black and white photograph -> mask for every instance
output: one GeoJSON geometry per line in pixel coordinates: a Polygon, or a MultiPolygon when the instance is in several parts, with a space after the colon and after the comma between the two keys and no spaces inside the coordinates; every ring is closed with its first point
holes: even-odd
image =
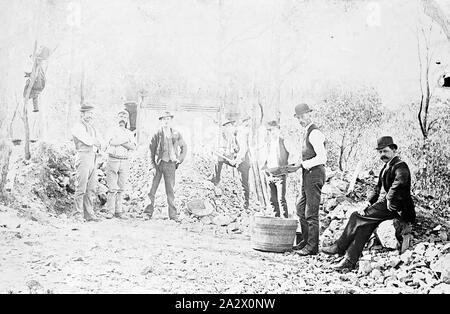
{"type": "Polygon", "coordinates": [[[151,294],[168,309],[205,312],[215,310],[272,310],[285,308],[288,295],[450,294],[450,0],[0,0],[0,245],[0,294],[151,294]]]}

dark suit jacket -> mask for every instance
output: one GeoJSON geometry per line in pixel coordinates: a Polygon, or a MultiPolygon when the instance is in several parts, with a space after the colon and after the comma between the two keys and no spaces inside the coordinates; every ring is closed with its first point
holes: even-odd
{"type": "MultiPolygon", "coordinates": [[[[159,129],[154,135],[151,140],[150,145],[150,157],[151,167],[154,168],[159,164],[162,157],[163,156],[164,142],[165,137],[162,129],[159,129]]],[[[173,136],[172,140],[176,155],[176,156],[180,163],[184,161],[187,151],[187,146],[181,135],[177,130],[171,129],[173,136]]]]}
{"type": "Polygon", "coordinates": [[[413,200],[410,193],[411,187],[411,178],[410,171],[406,163],[396,156],[387,164],[383,168],[380,173],[378,183],[374,192],[369,197],[368,201],[372,204],[378,201],[381,189],[382,187],[387,192],[386,197],[388,209],[399,213],[402,219],[407,222],[414,222],[416,217],[413,200]]]}

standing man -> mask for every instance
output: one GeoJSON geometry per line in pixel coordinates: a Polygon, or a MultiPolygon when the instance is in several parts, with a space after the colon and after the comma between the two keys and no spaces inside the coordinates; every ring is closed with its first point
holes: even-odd
{"type": "Polygon", "coordinates": [[[75,193],[75,219],[81,220],[83,216],[86,221],[99,221],[93,210],[93,198],[97,184],[96,161],[101,145],[97,131],[92,124],[94,107],[86,104],[80,108],[80,121],[73,127],[72,132],[73,139],[77,153],[77,185],[75,193]]]}
{"type": "Polygon", "coordinates": [[[136,142],[133,133],[126,128],[128,121],[128,113],[125,109],[118,112],[118,125],[114,127],[110,133],[108,140],[108,149],[107,147],[108,160],[106,170],[106,177],[108,189],[107,208],[108,213],[106,218],[110,219],[114,217],[124,219],[122,208],[122,196],[128,179],[130,168],[130,164],[129,159],[131,151],[136,149],[136,142]]]}
{"type": "Polygon", "coordinates": [[[150,172],[153,177],[153,181],[149,195],[150,200],[150,204],[146,206],[144,213],[148,214],[150,218],[153,215],[156,191],[163,175],[164,178],[169,214],[169,218],[177,222],[179,222],[175,201],[174,189],[175,183],[175,173],[177,168],[185,159],[187,151],[187,146],[180,133],[171,127],[173,116],[170,112],[166,112],[158,118],[161,122],[161,127],[153,136],[150,143],[150,158],[151,168],[150,172]]]}
{"type": "Polygon", "coordinates": [[[236,122],[235,120],[227,120],[222,124],[223,128],[220,140],[219,148],[217,152],[219,154],[217,162],[214,168],[214,175],[209,179],[216,186],[220,183],[223,164],[231,166],[230,160],[234,160],[239,149],[236,136],[237,135],[236,122]]]}
{"type": "Polygon", "coordinates": [[[249,155],[249,129],[251,118],[246,116],[238,127],[235,126],[236,121],[232,120],[226,121],[223,125],[225,128],[223,134],[223,142],[220,153],[226,158],[219,157],[217,164],[215,166],[215,175],[209,180],[217,186],[220,182],[220,176],[223,164],[226,164],[237,169],[240,175],[240,179],[244,195],[244,203],[243,205],[244,209],[248,209],[249,205],[249,198],[250,194],[249,185],[250,160],[249,155]]]}
{"type": "Polygon", "coordinates": [[[267,136],[263,150],[258,154],[261,158],[260,163],[262,165],[261,169],[265,172],[267,179],[270,195],[270,203],[275,213],[275,217],[280,217],[280,206],[283,212],[283,217],[288,218],[288,209],[286,199],[286,190],[287,174],[278,174],[281,167],[288,165],[289,153],[286,148],[284,139],[281,135],[280,126],[277,120],[268,121],[266,126],[267,132],[267,136]]]}
{"type": "Polygon", "coordinates": [[[310,115],[313,110],[306,104],[303,103],[296,106],[294,117],[297,118],[300,124],[305,129],[305,135],[302,147],[302,160],[301,164],[302,170],[302,181],[301,196],[296,205],[297,209],[297,215],[299,216],[303,240],[294,248],[300,256],[315,255],[318,253],[319,241],[319,210],[322,188],[325,182],[325,164],[327,160],[325,146],[325,138],[323,134],[313,122],[310,115]]]}
{"type": "MultiPolygon", "coordinates": [[[[354,269],[366,243],[367,243],[371,235],[380,223],[387,220],[398,218],[406,222],[414,222],[416,216],[413,201],[410,193],[411,185],[411,175],[407,164],[398,157],[397,152],[398,146],[393,142],[393,138],[389,136],[385,136],[377,139],[377,150],[381,159],[385,164],[380,173],[378,183],[373,194],[369,196],[367,203],[367,207],[361,211],[352,213],[346,226],[340,238],[332,246],[323,248],[322,251],[327,254],[336,254],[345,255],[344,259],[333,268],[340,271],[345,271],[354,269]],[[379,198],[382,187],[386,193],[380,200],[379,198]]],[[[397,239],[401,240],[401,236],[396,233],[397,239]]]]}

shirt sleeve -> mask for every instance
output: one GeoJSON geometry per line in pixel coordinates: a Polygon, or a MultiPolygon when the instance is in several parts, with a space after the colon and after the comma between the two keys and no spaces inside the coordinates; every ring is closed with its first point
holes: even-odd
{"type": "Polygon", "coordinates": [[[72,129],[71,131],[72,135],[82,142],[86,145],[91,146],[94,144],[94,140],[87,132],[83,126],[79,123],[77,123],[72,129]]]}
{"type": "Polygon", "coordinates": [[[303,166],[308,169],[321,164],[325,165],[327,160],[325,146],[324,148],[325,137],[322,132],[318,131],[320,130],[315,129],[310,133],[309,137],[309,141],[313,147],[316,154],[316,156],[308,160],[304,161],[303,162],[303,166]]]}

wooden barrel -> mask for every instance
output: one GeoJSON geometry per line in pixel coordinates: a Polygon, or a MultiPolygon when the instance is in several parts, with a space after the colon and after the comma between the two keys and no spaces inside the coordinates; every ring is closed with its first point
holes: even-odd
{"type": "Polygon", "coordinates": [[[284,252],[292,249],[296,234],[296,230],[299,222],[295,219],[291,219],[260,216],[255,216],[253,221],[251,237],[252,247],[257,250],[272,252],[284,252]]]}

